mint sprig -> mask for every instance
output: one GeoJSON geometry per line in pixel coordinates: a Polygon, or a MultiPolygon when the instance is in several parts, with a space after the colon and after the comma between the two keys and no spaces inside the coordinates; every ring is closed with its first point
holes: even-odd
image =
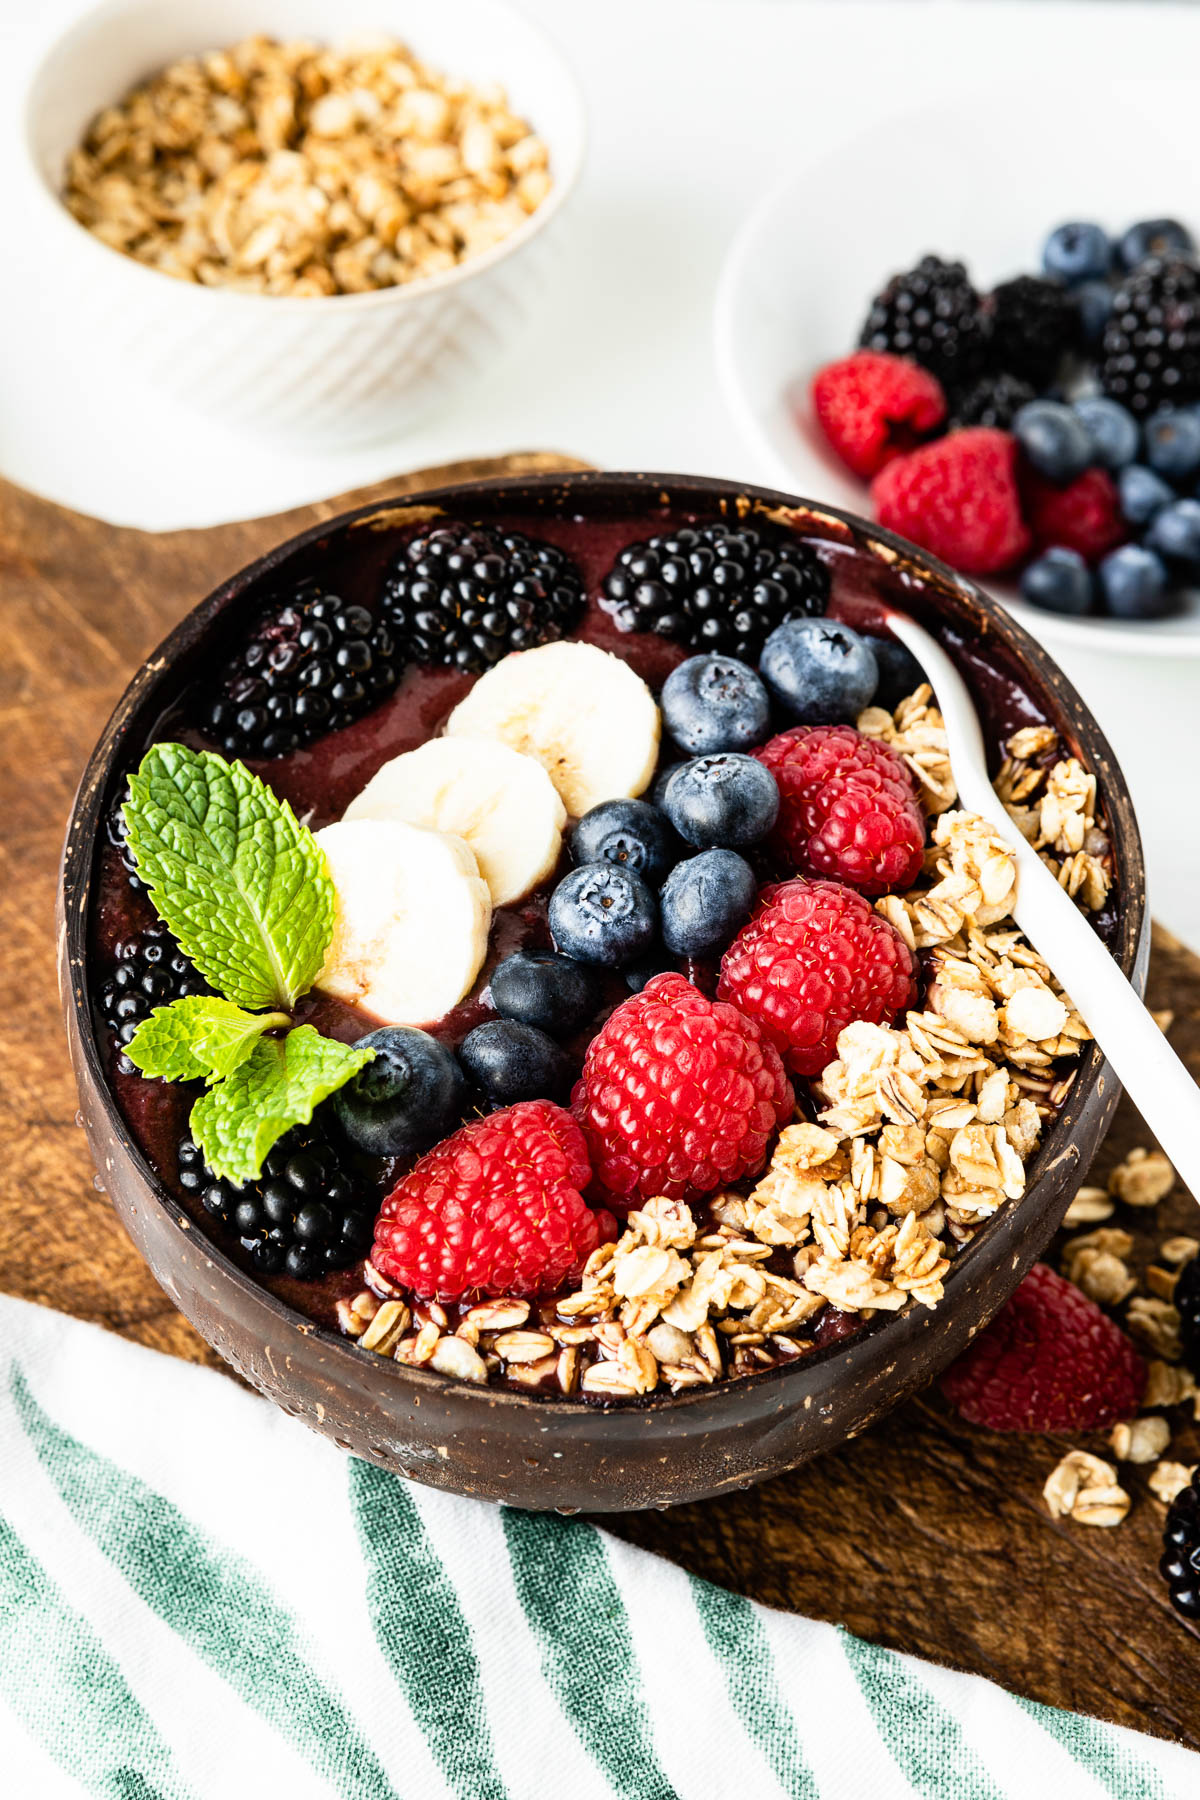
{"type": "Polygon", "coordinates": [[[205,1079],[209,1084],[229,1076],[251,1055],[264,1032],[291,1025],[288,1013],[280,1012],[253,1014],[217,996],[192,995],[157,1009],[139,1025],[124,1052],[144,1075],[169,1080],[205,1079]]]}
{"type": "Polygon", "coordinates": [[[175,743],[154,745],[131,780],[124,812],[129,849],[156,911],[217,995],[185,997],[153,1011],[123,1051],[144,1075],[173,1080],[205,1080],[208,1089],[192,1107],[191,1130],[213,1174],[239,1183],[258,1178],[270,1148],[372,1059],[374,1052],[324,1037],[310,1025],[291,1028],[291,1011],[319,974],[333,931],[335,894],[325,855],[288,804],[242,764],[175,743]]]}
{"type": "Polygon", "coordinates": [[[289,806],[242,764],[171,742],[153,746],[132,778],[124,812],[129,848],[157,912],[200,972],[226,998],[248,1009],[290,1009],[318,975],[333,929],[334,891],[325,855],[289,806]]]}
{"type": "Polygon", "coordinates": [[[371,1048],[356,1048],[325,1037],[308,1025],[292,1029],[283,1039],[261,1038],[241,1065],[197,1100],[191,1112],[191,1130],[209,1168],[233,1181],[242,1182],[258,1178],[265,1157],[281,1135],[295,1125],[310,1122],[315,1107],[338,1089],[374,1057],[371,1048]]]}

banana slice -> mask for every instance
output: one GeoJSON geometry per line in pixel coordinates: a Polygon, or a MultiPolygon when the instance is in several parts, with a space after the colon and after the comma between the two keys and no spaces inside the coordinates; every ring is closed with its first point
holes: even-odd
{"type": "Polygon", "coordinates": [[[542,764],[494,739],[448,737],[432,740],[385,763],[346,810],[345,819],[394,819],[460,837],[471,847],[495,908],[525,896],[552,873],[560,856],[566,810],[542,764]]]}
{"type": "Polygon", "coordinates": [[[333,936],[316,985],[333,996],[363,1008],[388,1024],[428,1025],[445,1016],[472,987],[485,958],[491,915],[490,897],[470,847],[459,838],[392,820],[363,819],[334,823],[315,834],[328,859],[337,898],[333,936]]]}
{"type": "Polygon", "coordinates": [[[497,739],[542,763],[571,815],[578,818],[605,799],[637,797],[649,784],[656,765],[660,734],[659,712],[648,686],[619,658],[584,642],[562,641],[508,655],[482,676],[451,715],[445,730],[449,736],[497,739]]]}

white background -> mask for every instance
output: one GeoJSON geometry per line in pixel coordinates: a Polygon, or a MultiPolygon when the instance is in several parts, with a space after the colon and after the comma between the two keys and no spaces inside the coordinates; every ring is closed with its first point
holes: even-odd
{"type": "MultiPolygon", "coordinates": [[[[0,304],[0,473],[59,501],[115,521],[155,529],[263,514],[425,464],[511,449],[557,448],[610,467],[690,471],[752,480],[766,475],[739,441],[716,387],[711,350],[711,299],[726,248],[748,205],[792,163],[851,138],[865,125],[948,95],[975,101],[981,131],[1034,135],[1061,82],[1094,86],[1096,132],[1121,131],[1123,81],[1154,82],[1161,104],[1200,117],[1195,86],[1162,73],[1200,68],[1200,8],[1124,0],[874,0],[523,0],[561,45],[582,79],[591,117],[591,151],[554,300],[522,354],[404,440],[328,457],[263,446],[187,416],[168,416],[119,369],[98,368],[72,330],[69,298],[56,290],[39,236],[24,228],[17,136],[18,97],[34,50],[80,9],[77,0],[0,0],[0,188],[5,210],[5,268],[0,304]]],[[[1200,699],[1200,660],[1184,670],[1095,658],[1069,668],[1128,766],[1149,849],[1152,907],[1171,928],[1200,945],[1200,848],[1188,712],[1200,699]]],[[[879,206],[905,177],[902,136],[881,177],[879,206]]],[[[812,245],[813,280],[839,244],[812,245]]],[[[1030,193],[1031,241],[1046,226],[1030,193]]],[[[870,218],[846,218],[846,234],[870,232],[870,218]]],[[[1153,212],[1154,168],[1147,169],[1147,210],[1153,212]]]]}

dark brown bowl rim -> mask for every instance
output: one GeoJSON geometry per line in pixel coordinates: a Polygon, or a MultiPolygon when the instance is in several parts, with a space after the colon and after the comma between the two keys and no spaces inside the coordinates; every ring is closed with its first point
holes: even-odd
{"type": "MultiPolygon", "coordinates": [[[[92,868],[104,797],[132,714],[144,704],[180,652],[201,640],[216,617],[247,587],[305,547],[362,522],[398,523],[421,507],[458,507],[475,494],[545,495],[628,486],[631,498],[706,504],[741,515],[748,510],[829,526],[842,540],[965,600],[1057,697],[1074,724],[1091,738],[1089,761],[1100,785],[1118,862],[1117,951],[1120,967],[1132,979],[1145,922],[1145,887],[1142,845],[1128,789],[1107,738],[1063,671],[1017,620],[973,582],[914,544],[844,509],[758,486],[701,476],[586,470],[514,476],[450,484],[349,509],[290,537],[239,569],[194,606],[147,657],[126,686],[88,760],[73,803],[64,848],[60,890],[73,1004],[85,1061],[102,1101],[109,1128],[130,1157],[150,1195],[181,1232],[194,1233],[193,1221],[162,1181],[127,1128],[98,1052],[88,985],[87,933],[92,868]]],[[[935,1322],[935,1313],[911,1307],[899,1313],[879,1313],[858,1330],[787,1363],[720,1384],[730,1397],[789,1379],[850,1351],[867,1337],[890,1328],[902,1353],[904,1339],[935,1322]]],[[[361,1370],[364,1352],[351,1340],[311,1320],[275,1295],[206,1236],[204,1253],[236,1286],[266,1306],[282,1325],[317,1340],[361,1370]]],[[[551,1415],[580,1408],[579,1399],[476,1384],[376,1357],[381,1379],[405,1386],[453,1388],[466,1398],[486,1396],[488,1404],[541,1410],[551,1415]]],[[[1028,1208],[1044,1173],[1070,1147],[1075,1121],[1064,1111],[1037,1152],[1030,1184],[1017,1206],[1028,1208]]],[[[590,1410],[678,1411],[714,1401],[714,1388],[590,1405],[590,1410]]],[[[986,1248],[990,1229],[1008,1210],[1001,1206],[953,1261],[944,1283],[948,1301],[986,1248]]],[[[1093,1040],[1081,1054],[1070,1096],[1079,1098],[1113,1075],[1093,1040]]]]}

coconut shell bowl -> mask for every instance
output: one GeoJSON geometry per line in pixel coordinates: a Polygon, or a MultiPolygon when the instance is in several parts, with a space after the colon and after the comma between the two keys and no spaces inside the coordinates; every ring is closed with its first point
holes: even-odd
{"type": "MultiPolygon", "coordinates": [[[[680,654],[662,638],[624,638],[593,603],[617,550],[675,524],[712,520],[764,522],[807,539],[832,570],[835,615],[870,628],[872,609],[889,600],[930,628],[965,676],[998,766],[1004,741],[1017,727],[1044,721],[1095,776],[1114,882],[1106,907],[1092,921],[1126,974],[1142,988],[1150,949],[1142,852],[1129,792],[1103,735],[1081,698],[1045,651],[985,592],[912,546],[845,512],[775,492],[691,477],[587,472],[453,486],[347,513],[289,540],[230,578],[192,610],[135,674],[85,768],[67,831],[59,898],[60,978],[69,1043],[89,1144],[104,1187],[134,1243],[170,1299],[235,1370],[272,1401],[351,1453],[435,1487],[533,1509],[613,1511],[668,1506],[722,1493],[788,1471],[851,1438],[936,1376],[1001,1307],[1057,1230],[1113,1115],[1120,1089],[1095,1044],[1084,1045],[1075,1076],[1028,1169],[1025,1196],[1000,1207],[953,1258],[940,1304],[874,1314],[856,1332],[756,1374],[610,1404],[464,1381],[363,1350],[292,1283],[260,1277],[176,1184],[137,1098],[150,1084],[118,1077],[98,1009],[98,944],[111,929],[112,822],[128,777],[151,742],[178,734],[188,705],[270,599],[309,579],[357,604],[370,604],[400,543],[440,518],[514,527],[569,547],[586,581],[594,641],[628,656],[653,689],[680,654]]],[[[335,817],[382,759],[434,734],[471,679],[446,669],[422,688],[418,720],[402,683],[371,715],[344,729],[306,800],[320,825],[335,817]]]]}

